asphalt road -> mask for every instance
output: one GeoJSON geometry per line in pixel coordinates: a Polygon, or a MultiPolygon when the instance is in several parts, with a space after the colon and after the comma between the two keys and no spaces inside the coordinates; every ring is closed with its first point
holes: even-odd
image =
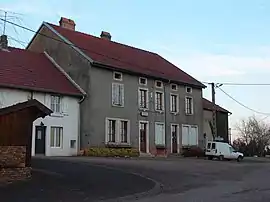
{"type": "Polygon", "coordinates": [[[1,199],[6,202],[68,202],[95,201],[104,199],[111,199],[143,192],[150,190],[155,186],[154,182],[145,178],[135,175],[113,169],[98,166],[87,163],[78,162],[62,161],[58,159],[54,160],[44,159],[33,159],[32,168],[33,166],[33,176],[31,180],[24,182],[14,183],[0,188],[0,193],[1,199]]]}

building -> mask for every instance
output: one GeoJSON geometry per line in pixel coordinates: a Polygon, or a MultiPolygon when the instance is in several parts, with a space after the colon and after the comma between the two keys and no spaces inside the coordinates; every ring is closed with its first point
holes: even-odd
{"type": "Polygon", "coordinates": [[[179,153],[182,146],[193,145],[203,146],[203,123],[202,90],[205,86],[191,76],[157,54],[112,41],[110,33],[102,31],[100,37],[92,36],[75,30],[75,21],[61,17],[59,26],[44,22],[28,45],[27,49],[37,52],[47,52],[88,95],[81,105],[81,134],[80,138],[81,148],[96,147],[129,147],[138,148],[141,154],[179,153]]]}
{"type": "MultiPolygon", "coordinates": [[[[83,96],[84,92],[62,69],[46,52],[42,53],[35,53],[28,50],[24,50],[15,48],[7,47],[7,41],[8,40],[1,40],[2,47],[0,50],[0,109],[29,100],[35,99],[52,110],[51,116],[36,119],[33,123],[32,134],[32,155],[41,154],[48,156],[65,156],[76,155],[79,148],[79,103],[83,96]],[[6,41],[4,46],[3,41],[6,41]]],[[[2,36],[1,39],[7,38],[2,36]]],[[[23,118],[20,119],[23,123],[23,118]]]]}
{"type": "MultiPolygon", "coordinates": [[[[229,129],[228,116],[232,113],[216,104],[216,124],[217,136],[223,138],[224,141],[229,142],[230,138],[229,135],[229,129]]],[[[213,103],[208,100],[204,98],[203,101],[203,105],[204,113],[203,111],[204,117],[204,129],[203,133],[206,135],[206,139],[209,140],[213,140],[213,133],[212,129],[213,117],[213,103]]]]}

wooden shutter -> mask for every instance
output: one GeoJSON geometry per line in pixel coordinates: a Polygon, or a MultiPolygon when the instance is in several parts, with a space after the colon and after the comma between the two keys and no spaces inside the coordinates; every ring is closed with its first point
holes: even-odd
{"type": "Polygon", "coordinates": [[[120,105],[123,106],[124,106],[124,85],[123,84],[119,84],[120,91],[120,95],[119,95],[121,100],[120,105]]]}

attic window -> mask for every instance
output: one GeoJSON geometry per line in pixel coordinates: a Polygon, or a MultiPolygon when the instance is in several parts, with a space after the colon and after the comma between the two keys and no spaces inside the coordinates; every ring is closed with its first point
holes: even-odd
{"type": "Polygon", "coordinates": [[[177,85],[175,84],[171,84],[171,89],[176,91],[177,89],[177,85]]]}
{"type": "Polygon", "coordinates": [[[158,88],[162,88],[162,82],[160,81],[156,81],[156,87],[158,88]]]}
{"type": "Polygon", "coordinates": [[[186,87],[186,93],[192,93],[192,88],[190,87],[186,87]]]}
{"type": "Polygon", "coordinates": [[[122,81],[122,73],[118,72],[114,72],[113,76],[114,80],[122,81]]]}
{"type": "Polygon", "coordinates": [[[147,79],[146,78],[140,77],[139,80],[139,84],[142,85],[147,85],[147,79]]]}

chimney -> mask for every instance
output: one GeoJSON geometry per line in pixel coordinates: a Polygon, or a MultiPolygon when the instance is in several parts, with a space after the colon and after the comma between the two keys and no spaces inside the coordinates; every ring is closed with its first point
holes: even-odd
{"type": "Polygon", "coordinates": [[[74,21],[70,19],[63,17],[62,16],[59,22],[60,27],[75,31],[75,27],[76,25],[74,21]]]}
{"type": "Polygon", "coordinates": [[[7,35],[1,35],[0,38],[0,48],[3,49],[7,49],[8,48],[8,44],[7,35]]]}
{"type": "Polygon", "coordinates": [[[111,41],[111,36],[109,32],[102,31],[100,37],[103,39],[111,41]]]}

